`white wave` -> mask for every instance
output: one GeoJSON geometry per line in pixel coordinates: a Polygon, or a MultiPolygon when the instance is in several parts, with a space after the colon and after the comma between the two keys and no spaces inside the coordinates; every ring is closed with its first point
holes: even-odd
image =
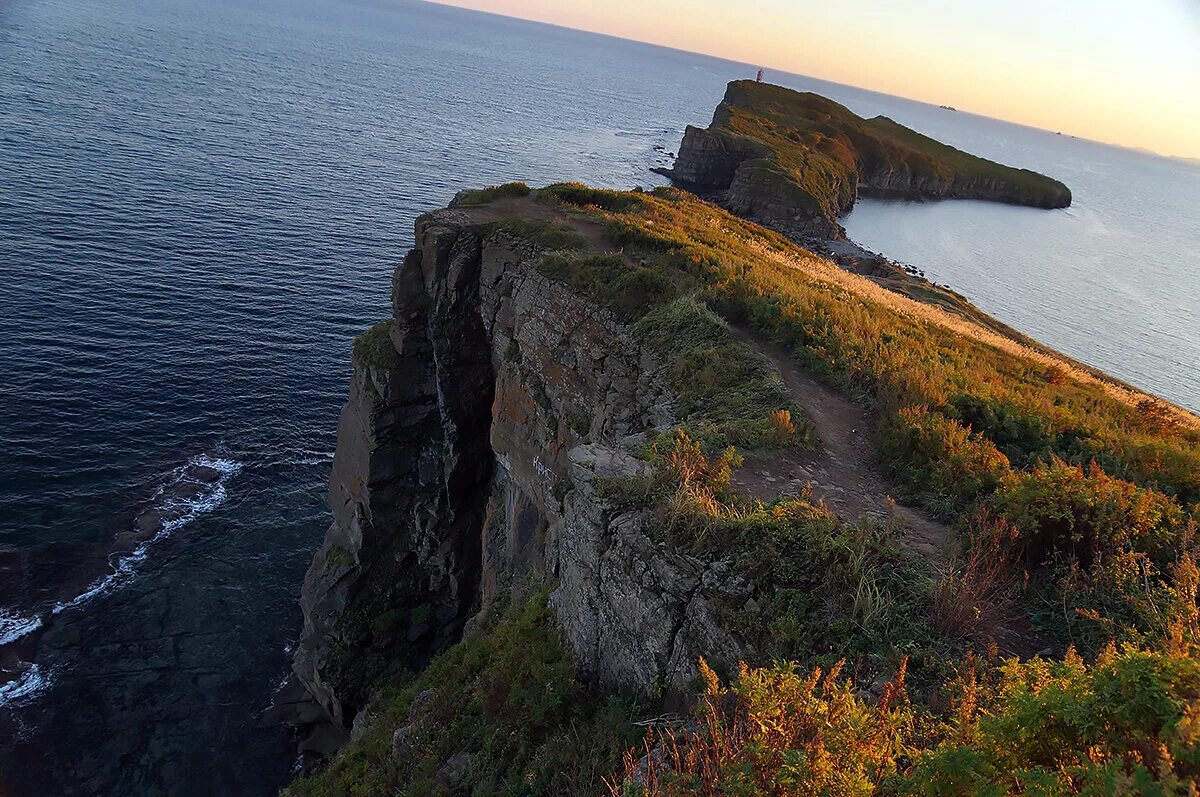
{"type": "Polygon", "coordinates": [[[0,608],[0,645],[6,645],[19,639],[38,629],[42,624],[42,620],[38,617],[28,617],[20,615],[10,609],[0,608]]]}
{"type": "MultiPolygon", "coordinates": [[[[111,572],[94,582],[83,592],[68,601],[56,603],[50,610],[51,614],[56,615],[127,584],[135,577],[138,565],[145,560],[152,545],[223,503],[227,496],[225,485],[228,480],[242,470],[243,464],[237,460],[200,455],[192,458],[184,465],[175,469],[150,500],[153,511],[170,512],[175,516],[165,521],[153,537],[140,543],[134,550],[116,560],[111,572]],[[206,484],[189,476],[190,469],[199,467],[210,468],[219,474],[216,480],[206,484]],[[171,489],[186,484],[204,484],[204,489],[189,498],[172,495],[171,489]]],[[[11,643],[39,629],[43,621],[36,617],[25,617],[6,609],[0,609],[0,645],[11,643]]]]}
{"type": "Polygon", "coordinates": [[[95,583],[84,592],[70,601],[57,604],[51,611],[56,615],[65,610],[79,605],[99,595],[107,593],[131,580],[138,564],[145,560],[152,545],[222,504],[227,496],[225,482],[242,470],[243,464],[235,460],[201,455],[190,459],[188,463],[173,471],[171,478],[159,488],[152,500],[153,509],[157,511],[181,511],[178,516],[165,521],[154,536],[138,545],[131,553],[119,559],[113,571],[95,583]],[[208,467],[220,475],[208,488],[190,499],[169,495],[170,489],[182,483],[200,483],[188,476],[189,468],[208,467]]]}
{"type": "Polygon", "coordinates": [[[20,677],[0,687],[0,707],[32,697],[49,686],[52,680],[48,672],[43,671],[36,662],[20,677]]]}
{"type": "Polygon", "coordinates": [[[298,460],[298,464],[305,465],[317,465],[331,463],[334,459],[334,452],[311,452],[317,455],[302,458],[298,460]]]}

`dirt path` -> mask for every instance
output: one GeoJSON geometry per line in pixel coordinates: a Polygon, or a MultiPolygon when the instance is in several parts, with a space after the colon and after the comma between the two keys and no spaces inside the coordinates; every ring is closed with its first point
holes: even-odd
{"type": "MultiPolygon", "coordinates": [[[[746,330],[734,328],[736,336],[759,350],[775,364],[793,396],[814,423],[818,443],[816,449],[781,456],[747,457],[745,466],[734,474],[734,484],[758,497],[769,501],[786,489],[800,490],[808,482],[815,497],[822,499],[842,520],[853,523],[865,516],[885,523],[890,515],[899,522],[901,539],[911,549],[920,554],[939,575],[949,568],[952,535],[949,527],[917,508],[901,506],[890,500],[890,484],[873,445],[874,421],[866,411],[801,369],[782,347],[755,339],[746,330]]],[[[1043,650],[1047,642],[1034,633],[1025,617],[1019,615],[990,623],[978,631],[983,638],[995,640],[1003,656],[1029,657],[1043,650]]]]}
{"type": "Polygon", "coordinates": [[[597,222],[588,221],[566,212],[563,208],[540,202],[531,196],[501,199],[486,205],[476,206],[463,206],[454,209],[470,216],[476,222],[485,222],[517,217],[532,220],[567,224],[580,234],[590,248],[602,254],[614,254],[621,251],[605,238],[603,225],[597,222]]]}
{"type": "Polygon", "coordinates": [[[736,485],[763,499],[775,498],[785,487],[797,489],[811,483],[814,496],[821,499],[844,521],[855,523],[864,516],[885,523],[890,516],[899,521],[904,541],[940,572],[946,568],[951,537],[949,528],[919,509],[899,505],[890,500],[891,485],[883,470],[873,445],[874,421],[865,410],[799,368],[781,347],[756,340],[747,331],[734,328],[740,339],[763,352],[776,366],[793,395],[815,426],[817,445],[816,449],[779,456],[747,457],[746,465],[733,476],[736,485]]]}
{"type": "MultiPolygon", "coordinates": [[[[938,576],[949,570],[952,541],[951,529],[920,509],[896,504],[891,497],[892,487],[874,447],[875,420],[865,410],[803,370],[783,347],[754,338],[746,329],[732,328],[738,338],[770,358],[794,397],[814,424],[818,445],[809,451],[746,457],[745,466],[734,473],[734,485],[761,499],[770,501],[785,491],[799,492],[810,484],[814,498],[822,499],[830,509],[846,522],[858,523],[864,516],[882,523],[895,522],[904,545],[923,557],[938,576]]],[[[576,230],[593,250],[607,255],[623,252],[604,237],[604,227],[528,197],[506,199],[478,208],[460,208],[478,221],[490,221],[513,216],[564,223],[576,230]]],[[[982,634],[996,641],[1004,655],[1030,656],[1044,647],[1023,616],[994,624],[982,634]]]]}

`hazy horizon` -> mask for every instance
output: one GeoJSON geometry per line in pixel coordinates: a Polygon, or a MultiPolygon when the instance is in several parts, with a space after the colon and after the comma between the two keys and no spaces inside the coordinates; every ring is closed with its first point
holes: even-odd
{"type": "MultiPolygon", "coordinates": [[[[977,32],[994,45],[1029,46],[1033,63],[1017,65],[1005,59],[1003,47],[974,47],[968,60],[954,49],[963,47],[961,33],[1002,4],[987,2],[941,32],[941,49],[922,48],[898,35],[887,16],[895,10],[861,9],[861,18],[839,24],[853,25],[861,40],[855,47],[807,46],[792,50],[800,36],[792,29],[805,14],[827,20],[826,30],[837,28],[831,13],[779,8],[785,0],[754,0],[759,13],[726,0],[667,0],[650,8],[635,7],[635,0],[614,0],[602,9],[595,3],[576,0],[420,0],[426,2],[619,38],[817,79],[934,105],[948,105],[964,112],[1178,160],[1200,164],[1200,106],[1186,104],[1187,86],[1200,84],[1200,10],[1187,8],[1186,0],[1160,0],[1138,14],[1110,0],[1098,4],[1125,12],[1097,21],[1096,3],[1091,3],[1087,23],[1095,26],[1095,41],[1083,42],[1085,32],[1075,33],[1068,48],[1038,47],[1081,18],[1063,18],[1062,9],[1046,10],[1042,26],[1011,30],[1012,21],[1023,19],[1015,5],[1034,6],[1035,0],[1005,3],[1001,12],[1011,29],[977,32]],[[874,36],[892,48],[876,51],[874,62],[862,57],[874,36]],[[695,12],[690,24],[680,24],[679,6],[695,12]],[[1109,57],[1108,45],[1125,54],[1121,60],[1109,57]],[[1161,90],[1147,93],[1144,86],[1156,82],[1161,90]],[[1165,120],[1160,125],[1146,124],[1147,117],[1165,120]],[[1129,113],[1113,114],[1112,107],[1129,108],[1129,113]],[[1014,36],[1029,36],[1030,42],[1016,43],[1014,36]],[[1160,23],[1153,36],[1143,31],[1160,23]],[[1123,97],[1127,102],[1114,104],[1112,97],[1123,97]]],[[[931,15],[908,10],[904,17],[928,25],[931,15]]]]}

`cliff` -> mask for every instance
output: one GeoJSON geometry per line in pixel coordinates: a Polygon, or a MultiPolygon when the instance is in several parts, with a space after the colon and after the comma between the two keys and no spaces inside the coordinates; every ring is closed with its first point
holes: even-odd
{"type": "Polygon", "coordinates": [[[614,193],[566,183],[534,191],[520,184],[472,192],[416,222],[415,246],[393,276],[393,317],[358,338],[330,488],[333,521],[303,586],[304,632],[276,713],[305,728],[309,763],[326,762],[288,788],[293,795],[388,794],[670,794],[664,783],[742,783],[748,774],[768,792],[929,793],[953,781],[964,755],[977,762],[979,793],[1006,793],[1015,770],[1058,784],[1067,761],[1098,783],[1136,769],[1149,749],[1165,794],[1194,774],[1194,708],[1200,629],[1192,542],[1200,497],[1200,419],[1037,348],[881,288],[773,232],[676,189],[614,193]],[[1077,729],[1049,733],[1021,701],[1051,678],[1066,717],[1080,717],[1077,729]],[[1154,695],[1154,711],[1111,714],[1109,697],[1137,686],[1154,695]],[[978,715],[945,697],[979,695],[978,715]],[[1053,767],[1039,755],[1042,738],[1055,737],[1053,767]]]}
{"type": "MultiPolygon", "coordinates": [[[[349,400],[342,413],[330,490],[333,523],[305,578],[302,596],[305,624],[293,671],[311,701],[291,690],[292,716],[313,729],[303,749],[324,755],[341,744],[382,676],[419,669],[454,641],[493,600],[525,586],[556,583],[549,600],[578,665],[589,679],[607,688],[645,695],[656,689],[681,690],[694,675],[698,655],[732,664],[743,654],[739,644],[716,625],[708,596],[747,600],[748,589],[724,558],[695,557],[650,539],[644,511],[625,511],[601,489],[606,481],[642,476],[647,466],[628,452],[646,443],[646,432],[678,424],[674,397],[661,376],[662,364],[615,314],[538,268],[547,248],[536,240],[544,227],[497,223],[497,210],[457,208],[424,215],[416,222],[416,245],[394,274],[394,316],[357,341],[349,400]]],[[[500,212],[545,215],[545,209],[529,203],[500,212]]]]}
{"type": "Polygon", "coordinates": [[[987,200],[1045,208],[1067,207],[1071,201],[1070,189],[1058,181],[1030,171],[1004,166],[957,150],[881,116],[865,120],[837,103],[817,95],[750,81],[732,81],[707,130],[688,126],[674,168],[662,171],[678,185],[717,201],[729,210],[802,241],[844,238],[836,217],[849,211],[861,193],[917,200],[958,198],[987,200]]]}

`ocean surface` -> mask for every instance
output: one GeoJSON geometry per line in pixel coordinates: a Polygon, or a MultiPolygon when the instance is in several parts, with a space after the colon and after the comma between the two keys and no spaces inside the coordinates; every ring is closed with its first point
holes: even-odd
{"type": "MultiPolygon", "coordinates": [[[[400,0],[1,0],[0,5],[0,676],[0,795],[269,795],[290,777],[291,739],[258,719],[286,670],[301,620],[296,603],[301,576],[328,523],[325,490],[353,336],[388,313],[390,273],[411,244],[413,220],[463,189],[517,178],[537,184],[569,179],[616,187],[661,185],[648,167],[667,164],[687,124],[707,124],[728,80],[754,76],[750,66],[577,32],[400,0]]],[[[950,284],[1004,320],[1077,357],[1194,409],[1200,408],[1200,168],[808,78],[769,72],[772,81],[827,94],[865,115],[881,113],[973,152],[1059,177],[1076,192],[1068,211],[1038,211],[971,202],[924,204],[865,202],[846,220],[852,238],[950,284]]]]}

